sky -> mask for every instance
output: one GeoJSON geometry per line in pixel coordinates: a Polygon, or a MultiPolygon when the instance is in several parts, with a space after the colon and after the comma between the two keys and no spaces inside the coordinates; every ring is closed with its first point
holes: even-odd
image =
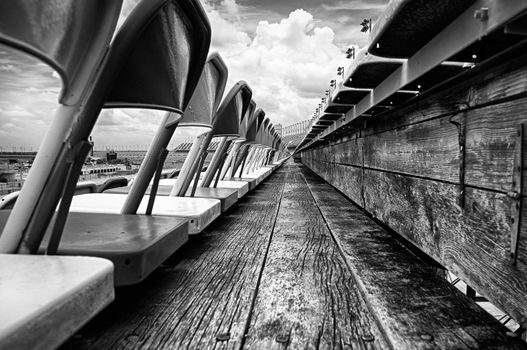
{"type": "MultiPolygon", "coordinates": [[[[253,98],[274,124],[288,125],[310,118],[329,84],[330,80],[335,79],[337,67],[350,65],[344,53],[351,46],[363,47],[367,44],[368,35],[361,32],[359,23],[365,18],[376,19],[382,12],[389,0],[200,0],[207,13],[212,29],[211,51],[218,51],[228,65],[229,75],[226,91],[238,80],[247,80],[253,91],[253,98]]],[[[0,45],[0,150],[36,150],[49,126],[56,108],[61,85],[60,78],[51,68],[37,60],[0,45]]],[[[147,147],[164,112],[137,110],[120,109],[103,111],[92,134],[97,147],[147,147]]],[[[125,0],[119,21],[120,25],[133,8],[138,0],[125,0]]],[[[173,139],[172,146],[195,134],[195,130],[179,130],[173,139]]]]}

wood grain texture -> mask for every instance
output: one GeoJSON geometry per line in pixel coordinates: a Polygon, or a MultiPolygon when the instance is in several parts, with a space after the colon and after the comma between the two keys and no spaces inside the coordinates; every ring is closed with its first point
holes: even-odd
{"type": "Polygon", "coordinates": [[[518,338],[512,338],[506,335],[507,329],[491,316],[437,274],[436,269],[427,265],[356,207],[310,171],[304,168],[303,172],[309,187],[324,218],[344,253],[348,265],[357,279],[367,301],[383,328],[394,348],[403,349],[453,349],[491,348],[498,349],[525,349],[527,345],[518,338]]]}
{"type": "MultiPolygon", "coordinates": [[[[511,265],[509,257],[510,234],[512,227],[512,221],[510,215],[510,198],[503,194],[485,190],[466,188],[465,208],[461,210],[456,201],[459,191],[459,186],[430,180],[372,170],[365,170],[363,188],[365,209],[374,216],[417,246],[424,252],[439,262],[502,309],[521,322],[527,314],[526,303],[527,245],[525,241],[527,226],[525,210],[526,204],[523,205],[522,221],[517,264],[511,265]]],[[[345,194],[350,192],[360,185],[356,180],[342,183],[335,182],[335,187],[345,194]]]]}
{"type": "Polygon", "coordinates": [[[362,166],[363,160],[363,138],[358,138],[351,140],[347,141],[334,145],[333,148],[335,163],[362,166]]]}
{"type": "Polygon", "coordinates": [[[388,347],[371,314],[362,300],[358,288],[345,263],[296,164],[287,166],[293,169],[288,175],[270,247],[245,344],[247,348],[262,349],[304,348],[309,349],[383,349],[388,347]]]}
{"type": "MultiPolygon", "coordinates": [[[[366,167],[420,176],[459,184],[459,167],[460,151],[458,143],[458,130],[450,121],[451,115],[440,118],[364,137],[364,162],[366,167]]],[[[498,191],[510,191],[512,187],[512,167],[514,158],[516,126],[526,121],[527,97],[507,102],[475,109],[458,114],[456,118],[464,118],[466,125],[466,148],[465,183],[470,186],[492,189],[498,191]]],[[[357,164],[357,159],[349,159],[350,164],[357,164]]]]}
{"type": "MultiPolygon", "coordinates": [[[[474,107],[487,105],[525,96],[527,92],[527,70],[524,65],[527,58],[524,45],[515,53],[511,53],[509,58],[494,64],[483,65],[475,69],[467,71],[464,75],[441,90],[425,94],[402,107],[367,121],[367,127],[360,131],[361,136],[373,134],[406,126],[453,113],[466,104],[474,107]]],[[[362,126],[362,122],[354,125],[353,129],[345,133],[357,133],[362,126]]]]}
{"type": "MultiPolygon", "coordinates": [[[[440,91],[422,95],[406,105],[378,117],[351,124],[340,136],[332,135],[333,144],[322,142],[302,154],[306,156],[305,164],[368,211],[460,277],[521,323],[527,326],[527,249],[527,223],[524,204],[522,210],[519,239],[518,264],[512,265],[508,259],[512,228],[511,201],[507,194],[512,188],[514,159],[517,148],[516,132],[518,125],[527,121],[527,56],[524,50],[500,58],[494,64],[486,64],[469,71],[466,76],[440,91]],[[466,127],[464,152],[460,149],[458,129],[449,122],[451,118],[464,122],[466,127]],[[334,158],[343,161],[334,163],[317,163],[317,154],[323,154],[326,148],[336,150],[334,158]],[[465,186],[465,206],[461,209],[458,199],[462,197],[462,182],[465,186]],[[463,153],[465,157],[464,178],[460,176],[460,160],[463,153]],[[365,170],[361,181],[355,175],[363,163],[365,170]],[[364,196],[363,204],[356,200],[359,186],[364,196]],[[460,108],[469,108],[454,116],[460,108]],[[355,138],[362,139],[362,147],[359,141],[350,142],[355,138]]],[[[523,198],[525,202],[527,181],[523,180],[523,198]]]]}
{"type": "Polygon", "coordinates": [[[365,190],[366,209],[380,220],[408,239],[498,306],[519,320],[527,315],[526,296],[527,285],[526,280],[527,268],[524,249],[519,251],[518,264],[510,265],[508,249],[511,229],[510,210],[510,199],[505,195],[481,190],[467,189],[465,200],[465,209],[461,210],[456,204],[457,186],[437,182],[374,171],[366,171],[364,192],[365,190]]]}
{"type": "MultiPolygon", "coordinates": [[[[466,182],[474,186],[504,191],[512,191],[512,172],[516,139],[517,125],[527,122],[527,98],[523,98],[482,108],[477,114],[467,117],[466,168],[466,182]]],[[[524,164],[527,157],[524,153],[524,164]]]]}
{"type": "Polygon", "coordinates": [[[457,128],[446,117],[371,135],[364,138],[364,152],[357,161],[350,158],[351,164],[357,164],[364,155],[364,163],[366,167],[427,177],[453,182],[459,182],[459,152],[457,128]]]}
{"type": "MultiPolygon", "coordinates": [[[[433,119],[340,143],[333,146],[314,149],[313,162],[332,162],[325,152],[334,153],[334,162],[345,165],[364,166],[368,168],[400,173],[454,183],[459,183],[459,167],[460,151],[458,141],[458,129],[450,121],[452,114],[437,119],[433,119]]],[[[464,118],[466,125],[466,146],[465,185],[505,192],[510,191],[512,187],[512,167],[514,158],[516,125],[526,121],[527,97],[459,113],[455,118],[464,118]]],[[[524,157],[527,162],[527,151],[524,157]]],[[[430,113],[425,109],[424,114],[430,113]]]]}
{"type": "Polygon", "coordinates": [[[284,172],[279,171],[272,175],[256,189],[246,196],[214,223],[201,235],[183,248],[158,269],[143,283],[137,287],[118,290],[117,301],[68,342],[64,348],[79,349],[114,349],[137,348],[151,349],[214,348],[231,349],[240,347],[250,312],[258,279],[269,242],[282,192],[284,172]]]}
{"type": "Polygon", "coordinates": [[[346,166],[338,164],[334,164],[333,167],[334,177],[332,181],[325,179],[327,181],[331,183],[336,188],[343,192],[346,196],[359,205],[364,206],[363,179],[363,169],[355,167],[346,166]]]}

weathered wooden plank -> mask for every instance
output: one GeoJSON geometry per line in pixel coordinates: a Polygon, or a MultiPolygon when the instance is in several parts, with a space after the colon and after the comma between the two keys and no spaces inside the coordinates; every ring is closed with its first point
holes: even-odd
{"type": "MultiPolygon", "coordinates": [[[[391,174],[381,173],[369,170],[365,182],[368,201],[366,208],[389,226],[404,235],[415,244],[442,263],[495,303],[521,321],[526,316],[525,303],[525,262],[527,262],[527,215],[523,209],[519,246],[519,264],[511,267],[508,250],[511,235],[510,200],[506,195],[474,189],[466,189],[465,209],[463,213],[457,206],[457,198],[459,194],[459,186],[391,174]]],[[[352,166],[342,170],[340,165],[335,165],[333,185],[358,203],[357,196],[357,181],[350,180],[358,170],[352,166]]]]}
{"type": "MultiPolygon", "coordinates": [[[[467,184],[504,191],[512,191],[513,168],[517,128],[519,124],[527,122],[527,97],[483,108],[477,113],[466,118],[467,137],[466,146],[466,169],[465,176],[467,184]]],[[[524,165],[527,158],[524,154],[524,165]]]]}
{"type": "Polygon", "coordinates": [[[303,160],[308,166],[319,174],[325,179],[329,181],[331,176],[330,173],[331,172],[330,167],[332,163],[329,163],[321,160],[323,155],[321,153],[323,148],[315,148],[310,150],[303,156],[303,160]]]}
{"type": "Polygon", "coordinates": [[[364,136],[394,129],[451,114],[468,105],[474,107],[486,105],[524,96],[527,94],[527,70],[524,65],[527,58],[525,51],[527,43],[522,44],[505,56],[484,64],[480,64],[477,68],[470,70],[447,86],[443,86],[442,90],[436,90],[425,94],[409,103],[390,112],[377,116],[373,119],[358,120],[338,130],[335,134],[344,139],[353,138],[357,135],[364,136]]]}
{"type": "MultiPolygon", "coordinates": [[[[510,265],[509,250],[512,226],[510,198],[504,194],[477,189],[467,188],[465,195],[465,206],[463,210],[456,204],[460,191],[459,186],[430,180],[365,169],[364,184],[365,209],[445,266],[497,305],[521,322],[527,315],[526,303],[527,245],[527,221],[526,204],[522,205],[522,220],[518,251],[518,264],[510,265]]],[[[333,181],[333,185],[343,193],[353,193],[358,185],[356,181],[333,181]]],[[[347,168],[348,174],[338,176],[349,179],[354,170],[352,166],[347,168]]]]}
{"type": "MultiPolygon", "coordinates": [[[[457,127],[450,122],[451,116],[444,117],[367,136],[363,139],[352,140],[333,146],[336,162],[351,165],[362,166],[363,158],[366,167],[424,177],[454,183],[459,183],[460,162],[461,152],[459,145],[459,136],[457,127]],[[364,149],[360,146],[364,142],[364,149]]],[[[517,124],[527,122],[527,98],[521,98],[496,105],[492,105],[462,113],[456,116],[457,120],[463,119],[466,124],[465,139],[465,150],[466,160],[464,181],[466,185],[506,192],[512,189],[512,168],[514,157],[517,124]]]]}
{"type": "Polygon", "coordinates": [[[284,174],[280,169],[252,192],[246,196],[207,229],[202,235],[180,250],[142,284],[136,287],[120,290],[116,302],[93,321],[68,343],[64,348],[107,349],[144,348],[152,349],[207,348],[220,348],[231,349],[240,347],[248,320],[260,271],[263,267],[265,253],[268,246],[282,192],[284,174]]]}
{"type": "MultiPolygon", "coordinates": [[[[446,117],[371,135],[364,138],[364,163],[367,167],[432,178],[459,183],[459,149],[457,128],[446,117]]],[[[359,157],[359,160],[350,159],[352,165],[363,160],[359,157]]]]}
{"type": "Polygon", "coordinates": [[[525,349],[527,345],[518,338],[512,338],[506,335],[507,329],[491,316],[437,274],[436,269],[427,265],[356,207],[310,171],[304,169],[303,174],[326,222],[344,253],[348,265],[357,279],[367,302],[381,324],[394,349],[426,349],[430,348],[467,349],[478,348],[525,349]]]}
{"type": "MultiPolygon", "coordinates": [[[[465,194],[465,209],[457,207],[458,186],[429,180],[376,171],[366,170],[364,180],[365,206],[366,210],[417,246],[494,303],[521,322],[527,315],[527,269],[524,245],[520,245],[518,262],[515,266],[510,263],[508,248],[510,243],[511,222],[510,215],[510,200],[506,195],[482,190],[467,188],[465,194]]],[[[524,227],[520,236],[526,232],[524,227]]]]}
{"type": "MultiPolygon", "coordinates": [[[[527,222],[524,205],[522,205],[522,222],[519,243],[519,258],[517,266],[509,263],[509,251],[511,232],[511,204],[506,192],[512,189],[514,151],[518,149],[515,136],[518,124],[527,121],[527,76],[525,45],[490,64],[480,65],[441,91],[422,95],[406,106],[364,121],[350,124],[334,142],[338,144],[358,136],[364,138],[363,156],[348,150],[338,150],[335,159],[345,159],[351,173],[364,162],[366,169],[362,185],[366,209],[458,275],[473,287],[525,325],[527,313],[527,274],[527,222]],[[466,107],[470,109],[455,116],[456,120],[466,122],[466,136],[464,153],[459,149],[457,129],[448,122],[456,111],[466,107]],[[464,197],[460,197],[462,189],[460,185],[460,157],[465,154],[464,181],[467,186],[464,197]],[[465,198],[464,208],[460,208],[458,198],[465,198]]],[[[357,186],[356,182],[337,181],[336,169],[331,183],[344,193],[351,193],[351,186],[357,186]]],[[[328,142],[317,145],[318,149],[326,147],[328,142]]],[[[319,166],[312,163],[309,167],[316,170],[319,166]]]]}
{"type": "Polygon", "coordinates": [[[363,136],[394,129],[456,112],[459,108],[468,105],[472,107],[481,106],[517,97],[525,96],[527,92],[527,71],[525,64],[527,57],[524,45],[518,48],[516,52],[510,52],[508,60],[504,59],[495,64],[486,64],[470,71],[459,79],[443,89],[426,95],[412,103],[404,107],[377,117],[368,121],[368,129],[362,132],[363,136]]]}
{"type": "Polygon", "coordinates": [[[388,347],[373,318],[362,300],[358,289],[304,181],[300,174],[296,165],[287,165],[294,170],[289,173],[261,281],[245,344],[246,348],[265,349],[299,348],[312,349],[344,348],[363,349],[384,348],[388,347]]]}
{"type": "Polygon", "coordinates": [[[334,176],[333,181],[328,181],[336,188],[344,194],[350,199],[359,205],[364,206],[363,189],[362,182],[363,184],[363,169],[358,167],[344,166],[345,165],[336,164],[333,166],[334,170],[334,176]]]}
{"type": "Polygon", "coordinates": [[[335,159],[335,163],[354,165],[362,166],[363,160],[363,138],[357,138],[355,139],[337,144],[333,148],[335,153],[334,157],[335,159]]]}

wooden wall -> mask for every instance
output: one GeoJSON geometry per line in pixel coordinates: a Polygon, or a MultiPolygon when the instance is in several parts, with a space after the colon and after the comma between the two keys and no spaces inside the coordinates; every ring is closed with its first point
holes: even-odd
{"type": "MultiPolygon", "coordinates": [[[[471,72],[469,76],[432,95],[425,96],[408,106],[351,126],[346,132],[301,153],[302,162],[376,218],[407,239],[470,285],[525,326],[527,313],[527,205],[525,201],[527,191],[523,190],[521,201],[511,198],[507,193],[513,190],[514,158],[525,148],[523,165],[527,165],[527,127],[523,139],[517,135],[519,126],[527,121],[527,55],[513,57],[471,72]],[[511,263],[509,249],[513,226],[512,209],[518,202],[522,202],[519,253],[516,264],[511,263]]],[[[524,178],[526,173],[522,168],[521,174],[524,178]]]]}

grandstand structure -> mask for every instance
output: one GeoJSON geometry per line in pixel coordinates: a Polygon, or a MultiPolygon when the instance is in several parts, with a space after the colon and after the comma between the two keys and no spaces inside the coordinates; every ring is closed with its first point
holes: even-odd
{"type": "Polygon", "coordinates": [[[293,152],[300,143],[313,124],[313,119],[307,119],[296,123],[283,127],[281,136],[284,143],[289,151],[293,152]]]}

